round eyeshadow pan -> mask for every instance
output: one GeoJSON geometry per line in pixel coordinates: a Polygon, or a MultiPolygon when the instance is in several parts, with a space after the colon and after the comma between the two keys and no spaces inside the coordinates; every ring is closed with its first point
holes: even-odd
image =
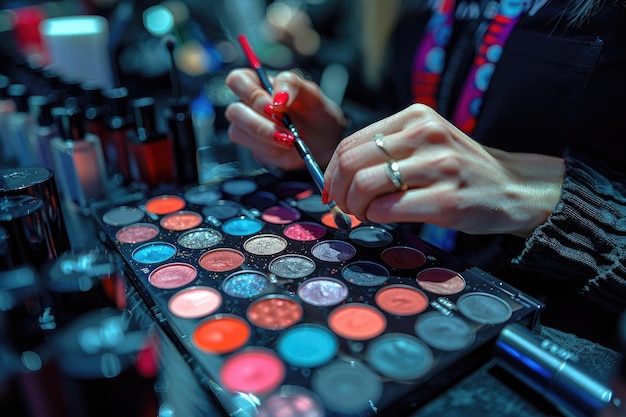
{"type": "Polygon", "coordinates": [[[424,265],[426,261],[426,257],[420,250],[405,246],[396,246],[385,249],[381,254],[381,261],[394,268],[404,270],[415,269],[424,265]]]}
{"type": "Polygon", "coordinates": [[[224,220],[228,219],[233,218],[238,215],[242,209],[242,206],[238,203],[233,201],[227,200],[219,200],[207,205],[202,209],[202,215],[213,217],[219,220],[224,220]]]}
{"type": "Polygon", "coordinates": [[[159,231],[158,227],[152,224],[148,223],[137,223],[125,227],[119,230],[116,234],[116,238],[119,242],[124,243],[140,243],[145,242],[159,235],[159,231]]]}
{"type": "MultiPolygon", "coordinates": [[[[332,213],[330,212],[329,212],[323,215],[322,214],[321,222],[322,224],[333,229],[338,229],[338,227],[336,223],[332,213]]],[[[354,228],[360,225],[361,221],[355,216],[351,214],[345,214],[350,218],[351,222],[351,227],[354,228]]]]}
{"type": "Polygon", "coordinates": [[[273,294],[255,300],[248,306],[246,315],[250,323],[258,327],[270,330],[281,330],[290,327],[302,319],[303,311],[301,305],[291,298],[281,295],[273,294]]]}
{"type": "Polygon", "coordinates": [[[299,181],[289,181],[280,183],[277,187],[277,195],[282,198],[292,198],[298,200],[309,197],[313,194],[313,190],[311,188],[307,183],[299,181]]]}
{"type": "Polygon", "coordinates": [[[263,256],[274,255],[283,251],[287,246],[287,241],[283,238],[279,236],[271,234],[261,234],[250,238],[244,242],[243,247],[249,253],[263,256]]]}
{"type": "Polygon", "coordinates": [[[182,318],[198,318],[206,316],[213,313],[221,306],[222,300],[220,292],[213,288],[207,287],[192,287],[181,290],[171,297],[168,303],[169,310],[175,315],[182,318]]]}
{"type": "Polygon", "coordinates": [[[335,355],[339,348],[339,343],[335,335],[325,327],[315,324],[299,324],[287,330],[280,335],[276,344],[276,349],[279,355],[290,365],[305,368],[317,367],[329,362],[335,355]]]}
{"type": "Polygon", "coordinates": [[[250,270],[242,270],[234,273],[228,276],[222,283],[222,290],[227,294],[233,297],[240,298],[252,298],[259,295],[268,289],[270,283],[267,277],[261,272],[250,270]]]}
{"type": "Polygon", "coordinates": [[[221,186],[223,192],[232,196],[241,196],[246,195],[252,193],[258,189],[257,185],[254,181],[247,179],[230,179],[232,180],[227,180],[222,183],[221,186]]]}
{"type": "Polygon", "coordinates": [[[199,229],[194,229],[186,232],[178,238],[178,243],[179,245],[188,249],[205,249],[219,244],[223,239],[223,235],[217,230],[209,228],[201,228],[199,229]]]}
{"type": "Polygon", "coordinates": [[[328,325],[336,334],[347,339],[359,341],[372,339],[383,333],[387,324],[385,317],[381,311],[374,307],[366,304],[356,303],[347,303],[335,308],[328,316],[328,325]]]}
{"type": "Polygon", "coordinates": [[[163,195],[161,196],[155,197],[148,200],[145,205],[145,209],[149,212],[158,215],[162,215],[172,213],[181,210],[185,207],[186,203],[184,199],[178,196],[174,195],[163,195]]]}
{"type": "Polygon", "coordinates": [[[163,242],[151,242],[143,245],[134,250],[131,257],[137,262],[145,264],[161,263],[173,257],[177,251],[175,246],[171,244],[163,242]]]}
{"type": "Polygon", "coordinates": [[[408,285],[397,284],[383,287],[375,294],[375,300],[378,307],[390,314],[401,316],[406,316],[419,314],[427,308],[429,303],[428,297],[421,291],[408,285]]]}
{"type": "Polygon", "coordinates": [[[316,223],[310,222],[298,222],[285,227],[282,233],[287,237],[293,240],[300,241],[311,241],[320,239],[325,236],[326,232],[326,228],[323,226],[316,223]]]}
{"type": "Polygon", "coordinates": [[[257,417],[325,417],[326,414],[320,401],[315,394],[304,388],[292,385],[282,385],[276,392],[264,398],[258,409],[257,417]]]}
{"type": "Polygon", "coordinates": [[[460,292],[466,287],[466,281],[460,274],[450,269],[433,267],[424,270],[418,273],[416,279],[421,288],[432,293],[442,295],[452,295],[460,292]]]}
{"type": "Polygon", "coordinates": [[[333,262],[337,263],[347,261],[356,255],[356,249],[350,244],[346,242],[338,240],[329,240],[316,243],[311,250],[311,254],[316,258],[322,261],[329,262],[333,262]]]}
{"type": "Polygon", "coordinates": [[[145,217],[145,213],[143,211],[133,207],[123,206],[111,209],[104,213],[102,217],[102,221],[106,224],[113,226],[126,226],[141,221],[145,217]]]}
{"type": "Polygon", "coordinates": [[[350,239],[354,242],[365,247],[382,247],[388,245],[393,241],[393,237],[389,231],[380,227],[372,226],[362,226],[352,230],[349,235],[350,239]]]}
{"type": "Polygon", "coordinates": [[[327,307],[337,305],[346,300],[349,292],[346,284],[334,278],[326,277],[316,277],[305,281],[297,288],[297,294],[301,300],[311,305],[318,307],[327,307]]]}
{"type": "Polygon", "coordinates": [[[226,358],[220,370],[220,381],[226,389],[232,392],[241,392],[250,393],[258,396],[262,396],[270,393],[280,386],[285,376],[285,367],[281,359],[272,351],[268,349],[250,348],[250,349],[238,352],[226,358]]]}
{"type": "Polygon", "coordinates": [[[471,345],[475,339],[475,331],[466,321],[456,316],[449,316],[443,315],[437,312],[433,312],[422,316],[416,322],[415,327],[415,331],[418,337],[432,347],[444,351],[454,351],[461,350],[471,345]]]}
{"type": "Polygon", "coordinates": [[[165,216],[160,220],[161,227],[167,230],[174,231],[182,231],[190,229],[196,227],[202,223],[203,219],[201,215],[195,212],[189,211],[180,211],[178,212],[172,213],[165,216]]]}
{"type": "Polygon", "coordinates": [[[262,212],[261,218],[265,221],[272,224],[288,224],[298,220],[301,216],[301,213],[297,210],[293,208],[280,205],[276,205],[270,207],[266,209],[262,212]]]}
{"type": "Polygon", "coordinates": [[[245,260],[245,256],[240,252],[234,249],[226,248],[218,248],[207,252],[200,257],[199,264],[203,269],[213,272],[224,272],[233,270],[241,266],[245,260]]]}
{"type": "Polygon", "coordinates": [[[195,328],[192,334],[192,342],[201,350],[212,353],[223,354],[231,352],[243,346],[249,339],[251,332],[249,324],[243,319],[235,315],[223,314],[217,314],[206,319],[195,328]]]}
{"type": "Polygon", "coordinates": [[[342,277],[347,281],[355,285],[362,286],[376,286],[381,285],[386,282],[389,277],[389,272],[383,266],[373,262],[365,261],[358,261],[345,266],[341,272],[342,277]]]}
{"type": "Polygon", "coordinates": [[[372,368],[387,377],[396,380],[412,380],[418,378],[427,372],[432,366],[434,362],[434,358],[432,352],[428,346],[417,338],[413,336],[401,333],[384,334],[368,344],[366,355],[367,361],[372,368]]]}
{"type": "Polygon", "coordinates": [[[278,257],[272,260],[268,266],[268,270],[275,275],[282,278],[291,279],[296,279],[303,278],[311,274],[315,271],[316,266],[315,262],[306,256],[290,254],[278,257]]]}
{"type": "Polygon", "coordinates": [[[220,199],[222,195],[220,191],[214,187],[203,185],[198,185],[187,190],[184,194],[184,199],[188,202],[192,204],[199,205],[204,205],[209,204],[220,199]]]}
{"type": "Polygon", "coordinates": [[[192,282],[197,277],[197,270],[191,265],[183,263],[173,263],[160,266],[150,273],[148,280],[155,287],[163,289],[170,289],[179,288],[192,282]]]}
{"type": "Polygon", "coordinates": [[[381,378],[365,365],[357,361],[349,361],[337,360],[317,369],[313,374],[311,384],[313,389],[320,397],[324,405],[330,410],[344,414],[351,415],[371,410],[371,404],[376,404],[383,394],[383,384],[381,378]]]}
{"type": "Polygon", "coordinates": [[[240,217],[227,220],[222,226],[222,231],[227,234],[233,236],[247,236],[252,235],[261,231],[264,225],[260,220],[244,217],[240,217]]]}
{"type": "Polygon", "coordinates": [[[512,315],[512,308],[506,301],[492,294],[491,293],[470,293],[460,296],[457,302],[457,307],[462,314],[469,319],[477,323],[486,324],[498,324],[503,323],[510,319],[512,315]]]}

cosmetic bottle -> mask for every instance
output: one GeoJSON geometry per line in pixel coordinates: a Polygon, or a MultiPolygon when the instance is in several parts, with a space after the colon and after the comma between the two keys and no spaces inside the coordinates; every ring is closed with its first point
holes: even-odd
{"type": "Polygon", "coordinates": [[[47,226],[50,230],[49,260],[55,258],[66,251],[71,249],[71,244],[60,198],[58,187],[58,177],[52,170],[42,167],[15,167],[0,170],[0,199],[12,196],[30,196],[41,200],[44,204],[47,221],[47,226]]]}
{"type": "Polygon", "coordinates": [[[130,169],[130,156],[127,144],[129,133],[133,131],[133,120],[128,108],[129,98],[129,91],[124,87],[106,89],[101,92],[104,98],[104,119],[105,129],[101,139],[108,176],[115,184],[127,184],[132,181],[132,177],[130,169]]]}
{"type": "Polygon", "coordinates": [[[28,134],[29,129],[32,129],[33,118],[28,107],[28,92],[26,86],[22,84],[12,84],[8,86],[8,94],[15,104],[15,112],[8,114],[7,123],[7,139],[9,144],[12,148],[17,164],[24,167],[35,165],[35,158],[31,149],[28,134]]]}
{"type": "Polygon", "coordinates": [[[59,132],[52,115],[52,104],[44,97],[44,101],[40,106],[37,118],[30,135],[31,146],[35,153],[38,164],[51,170],[55,169],[52,157],[51,142],[54,138],[59,138],[59,132]]]}
{"type": "Polygon", "coordinates": [[[86,133],[84,126],[84,118],[79,108],[60,107],[55,109],[53,113],[56,118],[60,137],[51,140],[51,148],[55,169],[60,179],[61,187],[61,194],[68,200],[82,208],[87,208],[92,202],[105,198],[105,168],[100,139],[91,133],[86,133]]]}
{"type": "Polygon", "coordinates": [[[167,126],[173,142],[175,173],[176,181],[180,184],[198,184],[198,166],[196,158],[197,144],[194,125],[190,108],[189,100],[181,94],[180,80],[174,56],[174,51],[176,44],[174,37],[167,37],[164,41],[170,57],[170,79],[172,91],[172,97],[168,102],[165,114],[167,122],[167,126]]]}
{"type": "Polygon", "coordinates": [[[172,137],[174,153],[175,174],[176,180],[179,184],[194,184],[198,183],[198,171],[196,159],[197,146],[193,122],[188,100],[185,98],[174,98],[169,101],[166,116],[169,132],[172,137]]]}
{"type": "Polygon", "coordinates": [[[103,141],[106,134],[106,129],[104,109],[104,97],[101,89],[99,85],[93,82],[83,82],[81,86],[84,93],[85,104],[84,107],[84,114],[87,132],[97,136],[103,141]]]}
{"type": "Polygon", "coordinates": [[[10,79],[4,75],[0,75],[0,152],[0,159],[2,162],[9,163],[14,158],[14,154],[12,146],[10,146],[9,137],[7,130],[7,120],[9,119],[9,115],[15,111],[15,104],[8,94],[8,88],[10,84],[10,79]]]}
{"type": "Polygon", "coordinates": [[[132,101],[131,105],[135,121],[136,130],[129,134],[130,144],[133,160],[137,168],[138,178],[134,179],[152,188],[160,185],[174,182],[174,175],[172,155],[172,142],[168,135],[158,130],[155,117],[155,100],[151,97],[142,97],[132,101]]]}

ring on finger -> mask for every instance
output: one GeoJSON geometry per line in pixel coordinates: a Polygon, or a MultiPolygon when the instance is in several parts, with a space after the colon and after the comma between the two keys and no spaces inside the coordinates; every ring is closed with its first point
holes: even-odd
{"type": "Polygon", "coordinates": [[[391,181],[398,191],[405,191],[409,188],[403,177],[399,169],[399,165],[397,161],[391,158],[385,165],[385,172],[391,181]]]}
{"type": "Polygon", "coordinates": [[[377,134],[373,135],[372,139],[379,149],[386,155],[390,158],[392,158],[392,157],[388,151],[384,146],[384,135],[381,133],[375,133],[377,134]]]}

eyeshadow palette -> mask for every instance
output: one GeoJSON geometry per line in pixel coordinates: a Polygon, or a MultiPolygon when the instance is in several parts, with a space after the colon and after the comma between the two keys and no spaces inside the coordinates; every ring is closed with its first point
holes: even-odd
{"type": "Polygon", "coordinates": [[[398,416],[407,414],[490,358],[494,340],[505,325],[514,321],[533,328],[543,305],[489,274],[423,242],[401,225],[362,224],[354,217],[351,231],[339,230],[320,197],[307,182],[279,180],[268,174],[231,179],[215,186],[196,186],[175,192],[150,196],[132,205],[108,207],[94,213],[103,241],[122,255],[127,276],[158,323],[188,361],[202,385],[224,409],[224,415],[255,416],[398,416]]]}

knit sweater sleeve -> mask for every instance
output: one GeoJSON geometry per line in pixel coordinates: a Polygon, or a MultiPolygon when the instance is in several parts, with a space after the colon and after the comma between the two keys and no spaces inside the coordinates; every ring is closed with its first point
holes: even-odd
{"type": "Polygon", "coordinates": [[[521,254],[512,260],[513,265],[528,271],[567,281],[573,285],[582,294],[619,314],[626,306],[626,175],[622,172],[616,172],[584,155],[569,151],[564,154],[566,169],[561,198],[548,220],[536,230],[528,240],[521,254]]]}

